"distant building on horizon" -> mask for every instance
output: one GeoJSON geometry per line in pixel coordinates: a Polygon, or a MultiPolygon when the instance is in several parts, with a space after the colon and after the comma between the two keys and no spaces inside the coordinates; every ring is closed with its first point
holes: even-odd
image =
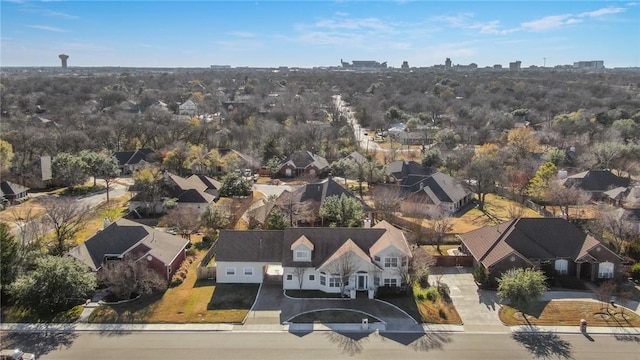
{"type": "Polygon", "coordinates": [[[445,63],[445,68],[446,70],[450,70],[452,66],[452,62],[450,58],[446,58],[445,63]]]}
{"type": "Polygon", "coordinates": [[[403,62],[401,66],[402,69],[409,69],[409,66],[408,61],[403,61],[403,62]]]}
{"type": "Polygon", "coordinates": [[[573,63],[573,67],[579,69],[604,69],[604,61],[600,60],[593,60],[591,61],[581,61],[575,62],[573,63]]]}
{"type": "Polygon", "coordinates": [[[341,58],[341,64],[344,69],[367,70],[387,69],[387,62],[380,63],[376,61],[364,61],[354,60],[350,65],[348,62],[344,62],[341,58]]]}
{"type": "Polygon", "coordinates": [[[509,71],[520,71],[521,69],[521,61],[517,60],[517,61],[509,63],[509,71]]]}

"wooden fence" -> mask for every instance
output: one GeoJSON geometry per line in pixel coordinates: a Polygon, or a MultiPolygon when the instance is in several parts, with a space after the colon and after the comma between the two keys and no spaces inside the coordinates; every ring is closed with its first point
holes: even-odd
{"type": "Polygon", "coordinates": [[[201,266],[197,268],[197,278],[198,280],[211,279],[215,280],[216,278],[216,268],[215,266],[211,267],[201,267],[201,266]]]}

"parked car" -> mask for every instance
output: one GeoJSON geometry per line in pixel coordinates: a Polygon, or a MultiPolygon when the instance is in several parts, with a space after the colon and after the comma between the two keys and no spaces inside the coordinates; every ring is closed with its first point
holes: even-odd
{"type": "Polygon", "coordinates": [[[30,353],[26,353],[18,349],[2,349],[4,350],[0,350],[0,360],[36,360],[35,354],[30,353]]]}

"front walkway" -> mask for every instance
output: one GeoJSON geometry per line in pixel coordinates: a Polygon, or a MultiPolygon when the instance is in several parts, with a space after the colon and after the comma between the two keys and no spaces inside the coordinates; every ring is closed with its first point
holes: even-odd
{"type": "Polygon", "coordinates": [[[449,286],[451,299],[462,320],[465,331],[502,332],[507,333],[510,329],[499,320],[498,312],[500,308],[499,299],[495,291],[491,291],[479,289],[473,277],[471,268],[455,267],[450,268],[434,268],[429,278],[430,284],[435,285],[438,279],[449,286]]]}
{"type": "Polygon", "coordinates": [[[283,294],[282,284],[263,284],[257,298],[255,305],[246,320],[245,325],[251,326],[258,325],[269,325],[282,324],[303,313],[331,309],[341,309],[362,312],[365,319],[368,315],[378,318],[386,324],[386,330],[393,331],[410,331],[421,328],[419,324],[410,316],[396,307],[383,301],[367,299],[314,299],[310,298],[302,299],[288,297],[283,294]]]}

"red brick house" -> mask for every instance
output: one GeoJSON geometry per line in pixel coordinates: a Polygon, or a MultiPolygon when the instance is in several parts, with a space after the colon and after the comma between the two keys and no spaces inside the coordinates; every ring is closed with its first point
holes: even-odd
{"type": "Polygon", "coordinates": [[[520,218],[494,226],[488,226],[459,235],[462,244],[461,251],[474,257],[474,266],[482,266],[494,277],[498,277],[502,273],[513,268],[538,268],[548,264],[557,274],[575,276],[584,280],[593,281],[600,279],[613,278],[623,262],[623,259],[594,237],[586,233],[571,223],[561,218],[520,218]]]}
{"type": "Polygon", "coordinates": [[[119,219],[87,240],[83,244],[71,249],[68,254],[85,264],[93,271],[100,271],[105,260],[121,259],[128,254],[134,255],[138,261],[145,261],[150,268],[156,271],[169,281],[186,257],[186,248],[190,241],[126,219],[119,219]]]}
{"type": "Polygon", "coordinates": [[[292,154],[281,162],[278,172],[281,176],[290,177],[294,177],[304,175],[320,176],[329,172],[330,167],[328,162],[325,158],[307,151],[297,151],[292,154]]]}

